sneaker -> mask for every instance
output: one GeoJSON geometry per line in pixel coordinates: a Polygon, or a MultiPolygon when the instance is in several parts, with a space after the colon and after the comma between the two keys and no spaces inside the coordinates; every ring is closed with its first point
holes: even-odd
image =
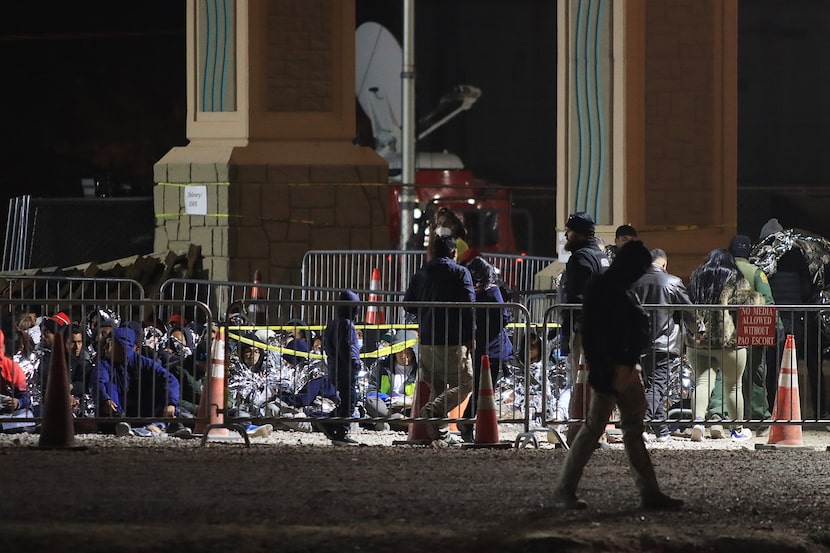
{"type": "Polygon", "coordinates": [[[679,510],[684,504],[683,500],[677,499],[666,495],[659,491],[658,494],[645,497],[642,498],[641,507],[646,510],[679,510]]]}
{"type": "Polygon", "coordinates": [[[746,440],[752,437],[752,433],[750,429],[746,428],[742,428],[740,429],[733,429],[731,432],[731,436],[733,440],[740,441],[746,440]]]}
{"type": "Polygon", "coordinates": [[[703,425],[693,425],[691,433],[691,441],[696,442],[701,442],[703,441],[705,429],[703,425]]]}
{"type": "Polygon", "coordinates": [[[119,422],[116,426],[115,430],[116,436],[123,437],[130,436],[134,435],[133,431],[129,423],[123,422],[119,422]]]}
{"type": "Polygon", "coordinates": [[[652,440],[650,436],[647,432],[643,432],[642,435],[642,439],[645,444],[647,444],[651,443],[652,440]]]}
{"type": "Polygon", "coordinates": [[[332,445],[337,446],[358,446],[361,444],[347,435],[340,438],[332,440],[332,445]]]}
{"type": "Polygon", "coordinates": [[[461,446],[463,442],[460,438],[449,432],[447,432],[437,439],[433,440],[432,446],[436,448],[445,448],[461,446]]]}
{"type": "Polygon", "coordinates": [[[692,430],[691,428],[678,428],[670,433],[671,436],[681,438],[691,438],[692,430]]]}
{"type": "Polygon", "coordinates": [[[588,506],[586,501],[578,497],[573,493],[564,492],[560,490],[556,490],[554,493],[554,498],[562,508],[572,510],[582,510],[587,509],[588,506]]]}
{"type": "Polygon", "coordinates": [[[384,422],[380,423],[375,423],[372,428],[376,431],[388,431],[390,430],[390,426],[387,422],[384,422]]]}
{"type": "Polygon", "coordinates": [[[720,439],[724,438],[724,429],[723,425],[719,424],[715,424],[710,427],[710,437],[713,439],[720,439]]]}
{"type": "Polygon", "coordinates": [[[194,437],[191,429],[187,426],[183,426],[175,431],[171,435],[176,438],[183,439],[189,439],[194,437]]]}
{"type": "Polygon", "coordinates": [[[657,436],[656,435],[655,441],[661,443],[663,443],[668,442],[672,440],[672,438],[670,434],[662,434],[657,436]]]}
{"type": "Polygon", "coordinates": [[[273,431],[273,426],[269,424],[259,426],[255,425],[249,425],[246,430],[247,437],[253,437],[257,438],[270,436],[273,431]]]}

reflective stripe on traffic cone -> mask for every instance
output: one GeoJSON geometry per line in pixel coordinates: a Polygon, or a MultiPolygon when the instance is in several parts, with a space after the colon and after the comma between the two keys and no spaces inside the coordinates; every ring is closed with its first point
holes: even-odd
{"type": "Polygon", "coordinates": [[[64,340],[60,332],[55,337],[52,352],[50,369],[47,383],[38,448],[43,449],[68,449],[81,450],[87,448],[75,444],[74,423],[72,412],[72,404],[64,340]]]}
{"type": "Polygon", "coordinates": [[[372,303],[380,301],[380,295],[374,292],[381,290],[381,278],[379,269],[373,268],[370,285],[369,304],[366,314],[366,324],[385,324],[385,312],[372,303]]]}
{"type": "Polygon", "coordinates": [[[201,421],[195,425],[196,433],[203,433],[207,427],[211,426],[208,434],[209,438],[221,438],[230,436],[227,427],[214,427],[214,425],[224,425],[225,401],[225,346],[224,327],[220,326],[214,338],[211,350],[211,362],[207,385],[204,388],[199,405],[198,414],[198,419],[208,419],[208,425],[201,421]]]}
{"type": "MultiPolygon", "coordinates": [[[[778,388],[774,403],[772,414],[772,420],[789,421],[801,421],[801,414],[796,355],[794,335],[787,335],[779,375],[778,388]]],[[[787,424],[773,424],[770,428],[767,444],[756,444],[756,449],[771,448],[803,448],[802,429],[801,425],[787,424]]]]}

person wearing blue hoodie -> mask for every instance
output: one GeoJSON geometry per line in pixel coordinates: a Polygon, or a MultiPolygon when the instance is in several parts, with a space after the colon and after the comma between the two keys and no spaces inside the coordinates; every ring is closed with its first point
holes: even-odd
{"type": "MultiPolygon", "coordinates": [[[[126,327],[114,329],[111,339],[106,342],[99,359],[93,369],[93,380],[96,390],[100,414],[104,416],[129,417],[176,417],[180,390],[178,379],[157,362],[136,352],[135,345],[136,338],[133,329],[126,327]]],[[[131,428],[121,426],[115,430],[125,429],[127,434],[131,434],[131,428]]]]}
{"type": "MultiPolygon", "coordinates": [[[[358,296],[350,290],[343,290],[338,297],[340,301],[353,303],[337,306],[337,316],[327,324],[324,334],[324,348],[327,358],[327,368],[330,381],[335,384],[339,399],[337,406],[331,413],[332,417],[351,418],[356,410],[358,400],[357,375],[362,366],[355,321],[359,311],[358,296]]],[[[360,443],[348,436],[350,422],[320,423],[321,429],[334,445],[343,445],[354,446],[360,443]]]]}

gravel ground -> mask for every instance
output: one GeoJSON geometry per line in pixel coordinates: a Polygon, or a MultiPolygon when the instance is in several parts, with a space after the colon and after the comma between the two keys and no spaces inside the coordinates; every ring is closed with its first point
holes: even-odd
{"type": "MultiPolygon", "coordinates": [[[[388,551],[523,552],[550,551],[697,551],[750,552],[830,551],[828,431],[803,430],[806,450],[754,450],[766,437],[739,443],[726,439],[696,443],[683,439],[648,444],[664,490],[687,501],[680,513],[641,512],[621,444],[612,444],[594,453],[579,492],[590,504],[585,512],[562,512],[549,495],[565,452],[538,433],[538,447],[437,449],[392,443],[406,440],[403,433],[360,430],[354,435],[365,447],[332,447],[321,433],[275,432],[269,437],[252,439],[250,449],[238,442],[219,442],[200,447],[200,440],[76,435],[76,443],[87,448],[81,451],[37,449],[38,435],[0,435],[0,465],[4,503],[0,534],[0,546],[28,551],[240,551],[297,552],[388,551]]],[[[514,443],[520,429],[503,424],[499,431],[503,442],[514,443]]]]}

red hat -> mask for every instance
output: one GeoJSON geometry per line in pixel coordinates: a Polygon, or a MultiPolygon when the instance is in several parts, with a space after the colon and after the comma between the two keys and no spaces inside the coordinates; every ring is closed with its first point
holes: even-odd
{"type": "Polygon", "coordinates": [[[64,312],[60,312],[49,318],[49,319],[55,322],[59,326],[65,326],[70,324],[71,322],[70,318],[64,312]]]}
{"type": "Polygon", "coordinates": [[[171,324],[182,326],[186,325],[186,321],[182,315],[178,314],[175,314],[170,317],[169,322],[171,324]]]}

